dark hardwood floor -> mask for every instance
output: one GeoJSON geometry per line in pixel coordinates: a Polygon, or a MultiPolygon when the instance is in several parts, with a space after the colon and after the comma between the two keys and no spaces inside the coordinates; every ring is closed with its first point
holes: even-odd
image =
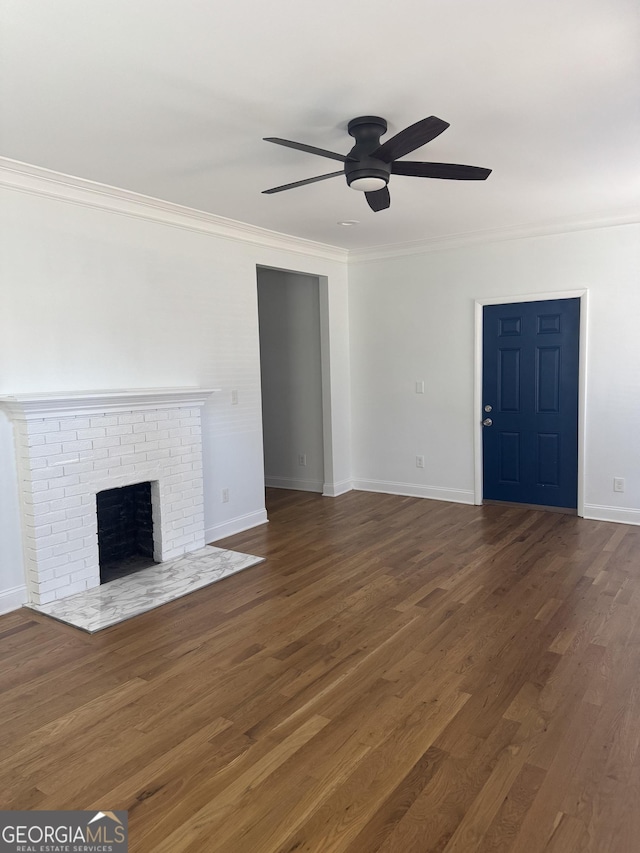
{"type": "Polygon", "coordinates": [[[24,609],[0,618],[0,806],[5,809],[129,809],[131,851],[229,853],[471,853],[574,853],[637,853],[640,839],[640,529],[513,507],[473,507],[376,494],[350,493],[334,500],[311,494],[271,491],[267,497],[271,523],[218,544],[268,557],[266,562],[93,637],[24,609]]]}

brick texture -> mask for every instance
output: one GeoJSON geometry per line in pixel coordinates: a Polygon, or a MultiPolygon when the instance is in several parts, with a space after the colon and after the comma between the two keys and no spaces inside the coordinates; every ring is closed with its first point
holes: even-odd
{"type": "Polygon", "coordinates": [[[204,546],[203,481],[200,408],[188,405],[100,414],[31,419],[21,423],[15,431],[21,493],[24,515],[24,541],[30,602],[44,604],[100,584],[97,533],[96,494],[101,491],[147,481],[151,482],[154,552],[154,559],[160,563],[204,546]]]}

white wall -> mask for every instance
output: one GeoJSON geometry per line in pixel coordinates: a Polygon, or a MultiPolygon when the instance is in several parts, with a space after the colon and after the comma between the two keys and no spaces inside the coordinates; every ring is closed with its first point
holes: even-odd
{"type": "Polygon", "coordinates": [[[356,487],[473,502],[474,478],[473,440],[475,419],[473,391],[474,373],[474,305],[475,299],[547,293],[588,288],[588,329],[585,494],[585,516],[640,523],[640,333],[640,226],[627,225],[565,234],[514,240],[349,264],[353,472],[356,487]],[[613,476],[626,478],[625,494],[613,493],[613,476]],[[415,394],[415,380],[425,380],[425,395],[415,394]],[[425,471],[416,468],[415,455],[425,455],[425,471]]]}
{"type": "Polygon", "coordinates": [[[258,304],[260,339],[265,482],[269,486],[322,492],[324,484],[322,379],[319,281],[317,277],[269,269],[258,269],[258,304]],[[305,456],[306,465],[300,465],[299,455],[305,456]]]}
{"type": "Polygon", "coordinates": [[[16,465],[12,425],[4,412],[0,412],[0,613],[15,609],[26,600],[26,585],[23,564],[23,556],[18,497],[16,483],[16,465]]]}
{"type": "MultiPolygon", "coordinates": [[[[60,185],[28,176],[28,189],[0,189],[0,280],[2,307],[0,314],[0,395],[31,392],[193,386],[222,388],[204,409],[205,523],[208,542],[266,520],[264,505],[256,265],[290,268],[327,277],[332,361],[336,357],[342,369],[333,371],[330,397],[332,416],[330,482],[343,483],[350,475],[348,383],[347,297],[346,263],[307,246],[283,239],[281,248],[277,235],[238,232],[239,240],[214,234],[217,225],[168,206],[157,210],[145,200],[110,198],[101,191],[60,185]],[[229,488],[230,503],[221,503],[221,489],[229,488]],[[238,390],[238,405],[231,404],[231,390],[238,390]]],[[[0,436],[0,611],[25,600],[17,522],[17,503],[11,430],[2,420],[0,436]]]]}

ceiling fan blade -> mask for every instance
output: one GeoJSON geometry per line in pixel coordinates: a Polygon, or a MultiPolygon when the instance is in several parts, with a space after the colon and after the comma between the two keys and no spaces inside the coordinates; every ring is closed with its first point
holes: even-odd
{"type": "Polygon", "coordinates": [[[263,140],[284,146],[331,159],[337,160],[343,162],[353,161],[355,158],[333,152],[320,148],[292,141],[279,138],[270,137],[263,140]]]}
{"type": "Polygon", "coordinates": [[[287,184],[276,187],[263,191],[263,194],[271,194],[299,187],[316,182],[325,180],[337,176],[344,175],[344,170],[338,171],[322,175],[287,184]]]}
{"type": "Polygon", "coordinates": [[[434,116],[430,116],[417,122],[401,131],[373,151],[370,156],[382,160],[387,163],[406,155],[434,139],[450,126],[448,123],[434,116]]]}
{"type": "Polygon", "coordinates": [[[376,212],[390,207],[390,194],[387,186],[379,190],[365,193],[367,202],[372,210],[376,212]]]}
{"type": "Polygon", "coordinates": [[[454,180],[485,180],[491,173],[491,169],[473,166],[448,163],[443,163],[408,161],[392,163],[391,170],[393,174],[418,177],[447,179],[454,180]]]}

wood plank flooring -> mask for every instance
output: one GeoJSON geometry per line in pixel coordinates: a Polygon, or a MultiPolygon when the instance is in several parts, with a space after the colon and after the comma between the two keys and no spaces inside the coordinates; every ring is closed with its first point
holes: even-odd
{"type": "Polygon", "coordinates": [[[471,853],[638,853],[640,836],[640,528],[512,507],[473,507],[386,495],[350,493],[334,500],[307,493],[269,491],[269,524],[216,544],[268,557],[266,562],[135,619],[91,636],[24,609],[0,618],[0,808],[128,809],[132,852],[169,853],[471,853]]]}

